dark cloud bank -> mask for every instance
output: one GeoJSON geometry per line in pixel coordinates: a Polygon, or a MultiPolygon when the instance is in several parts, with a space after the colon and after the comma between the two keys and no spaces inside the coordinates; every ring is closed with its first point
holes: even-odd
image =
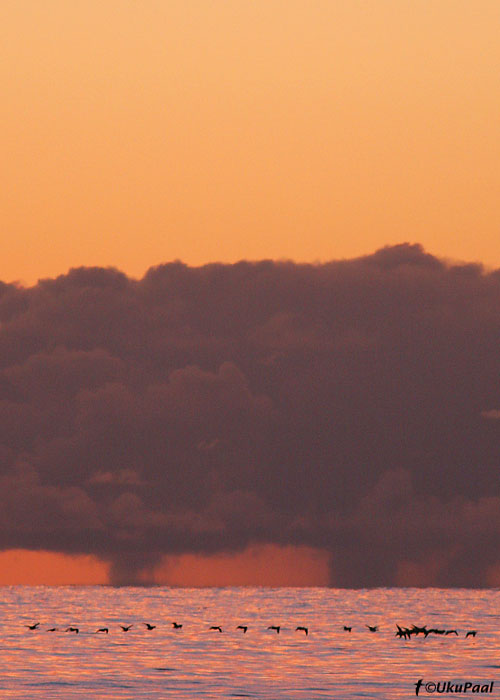
{"type": "Polygon", "coordinates": [[[400,245],[355,260],[309,265],[270,261],[190,268],[180,263],[157,266],[138,282],[113,269],[81,268],[29,288],[0,285],[0,548],[29,548],[93,554],[111,562],[114,582],[134,581],[141,569],[153,566],[164,553],[238,551],[254,543],[301,544],[327,549],[332,555],[331,585],[355,587],[396,584],[404,570],[408,582],[449,586],[484,586],[491,582],[491,571],[500,564],[500,271],[486,272],[478,265],[447,265],[416,246],[400,245]]]}

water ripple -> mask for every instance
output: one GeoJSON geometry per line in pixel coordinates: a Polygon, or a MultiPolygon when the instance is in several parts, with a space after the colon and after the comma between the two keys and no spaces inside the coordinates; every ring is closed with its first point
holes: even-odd
{"type": "Polygon", "coordinates": [[[417,678],[438,681],[462,678],[486,683],[497,679],[500,638],[497,625],[500,591],[384,589],[354,591],[327,589],[200,589],[81,587],[6,587],[0,592],[1,615],[0,638],[3,666],[0,682],[2,697],[17,700],[29,699],[74,700],[94,696],[102,700],[160,700],[168,693],[177,700],[227,698],[255,698],[259,700],[309,700],[371,698],[393,699],[413,696],[417,678]],[[413,636],[410,641],[395,638],[396,623],[459,630],[459,637],[413,636]],[[466,630],[478,629],[478,637],[465,639],[466,630]],[[29,630],[24,626],[40,620],[40,630],[29,630]],[[309,635],[294,631],[297,626],[309,627],[309,635]],[[79,634],[63,631],[70,626],[80,627],[79,634]],[[223,633],[208,630],[211,625],[221,625],[223,633]],[[143,622],[155,623],[156,629],[149,632],[143,622]],[[365,625],[379,625],[376,633],[369,632],[365,625]],[[95,634],[101,627],[109,627],[109,634],[95,634]],[[281,625],[280,633],[267,629],[270,625],[281,625]],[[182,629],[173,630],[173,620],[183,624],[182,629]],[[237,629],[237,625],[248,625],[247,634],[237,629]],[[125,633],[119,625],[134,625],[125,633]],[[343,630],[344,625],[352,626],[352,633],[343,630]]]}

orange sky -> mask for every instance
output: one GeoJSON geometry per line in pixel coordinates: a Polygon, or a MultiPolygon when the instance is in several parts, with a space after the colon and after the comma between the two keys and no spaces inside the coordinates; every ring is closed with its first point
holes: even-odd
{"type": "Polygon", "coordinates": [[[263,257],[320,260],[359,255],[391,242],[420,241],[433,253],[500,266],[500,155],[499,124],[500,6],[497,0],[238,0],[4,0],[0,3],[1,79],[2,89],[0,196],[3,238],[0,279],[32,282],[82,264],[115,265],[137,277],[151,265],[178,257],[191,264],[263,257]]]}
{"type": "MultiPolygon", "coordinates": [[[[0,11],[2,106],[0,128],[0,204],[3,246],[0,258],[0,279],[30,284],[78,265],[114,265],[134,276],[141,276],[149,266],[179,257],[190,264],[270,257],[314,261],[364,254],[390,242],[417,241],[436,254],[500,266],[500,89],[500,3],[493,0],[157,0],[1,0],[0,11]]],[[[52,571],[50,582],[97,582],[106,578],[106,568],[99,563],[40,554],[27,558],[14,551],[0,556],[1,583],[31,582],[32,571],[52,571]]],[[[177,582],[202,580],[199,563],[184,559],[169,563],[177,582]]],[[[298,569],[290,551],[279,560],[290,572],[298,569]]],[[[314,581],[326,577],[326,563],[318,563],[314,581]]],[[[218,562],[219,580],[225,580],[228,560],[218,562]]],[[[298,558],[312,566],[308,553],[298,558]]]]}
{"type": "MultiPolygon", "coordinates": [[[[262,545],[251,547],[240,553],[209,556],[188,554],[177,556],[167,556],[158,568],[149,574],[149,579],[159,584],[197,587],[201,586],[256,585],[281,586],[326,586],[329,581],[329,554],[307,547],[262,545]]],[[[95,585],[108,583],[108,566],[94,557],[85,555],[72,556],[43,551],[10,550],[0,553],[0,585],[95,585]]]]}

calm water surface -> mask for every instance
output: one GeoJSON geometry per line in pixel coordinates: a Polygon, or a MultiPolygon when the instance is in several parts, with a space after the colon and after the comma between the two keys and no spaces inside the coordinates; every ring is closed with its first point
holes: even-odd
{"type": "Polygon", "coordinates": [[[1,651],[0,699],[139,699],[253,698],[264,700],[299,700],[368,698],[414,698],[416,680],[495,682],[493,694],[472,697],[500,697],[500,591],[391,589],[366,590],[238,588],[199,589],[82,587],[1,587],[0,647],[1,651]],[[458,629],[459,637],[417,636],[406,642],[395,637],[396,624],[458,629]],[[477,638],[464,638],[467,630],[478,629],[477,638]],[[40,628],[33,632],[23,626],[40,621],[40,628]],[[98,627],[109,627],[109,634],[94,634],[98,627]],[[119,624],[134,624],[130,631],[124,634],[119,624]],[[238,624],[249,625],[247,635],[236,629],[238,624]],[[222,625],[223,634],[207,629],[212,625],[222,625]],[[268,625],[281,625],[281,634],[267,629],[268,625]],[[294,630],[301,625],[309,627],[309,635],[294,630]],[[63,631],[69,626],[79,627],[79,634],[63,631]],[[184,624],[181,630],[172,629],[172,620],[184,624]],[[371,634],[367,625],[379,625],[379,631],[371,634]],[[143,622],[155,624],[157,628],[149,632],[143,622]],[[353,625],[352,633],[343,632],[343,625],[353,625]],[[60,631],[46,632],[49,627],[58,627],[60,631]]]}

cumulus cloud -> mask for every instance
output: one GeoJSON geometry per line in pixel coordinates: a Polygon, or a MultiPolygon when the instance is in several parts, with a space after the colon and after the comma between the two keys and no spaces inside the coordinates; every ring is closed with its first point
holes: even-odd
{"type": "Polygon", "coordinates": [[[500,495],[498,488],[498,419],[500,400],[498,333],[500,326],[500,271],[485,272],[479,265],[446,263],[407,243],[357,259],[314,265],[267,261],[191,268],[178,262],[153,268],[139,281],[113,269],[81,268],[29,288],[0,283],[0,546],[92,554],[110,562],[114,582],[143,580],[165,554],[236,552],[261,543],[321,548],[331,553],[331,584],[357,586],[406,584],[487,585],[499,565],[500,495]]]}

